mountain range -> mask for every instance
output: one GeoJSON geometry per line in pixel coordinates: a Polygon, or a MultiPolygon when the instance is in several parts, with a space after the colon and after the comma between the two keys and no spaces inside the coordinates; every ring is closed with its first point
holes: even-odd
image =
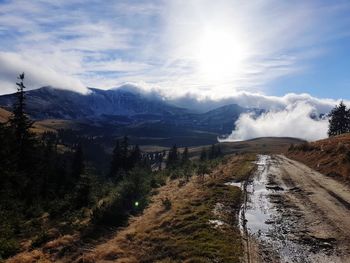
{"type": "MultiPolygon", "coordinates": [[[[85,130],[99,133],[117,135],[127,134],[136,138],[157,138],[166,139],[177,137],[190,136],[195,141],[203,137],[208,138],[208,143],[215,141],[217,136],[229,133],[233,130],[235,122],[242,113],[251,112],[260,113],[262,110],[245,108],[235,104],[226,105],[203,113],[199,113],[189,109],[177,106],[157,96],[148,96],[126,85],[116,89],[104,90],[89,88],[88,94],[83,94],[72,91],[47,87],[26,91],[26,109],[30,117],[35,120],[56,119],[74,121],[82,124],[85,130]]],[[[0,106],[10,111],[16,98],[16,94],[0,95],[0,106]]],[[[201,145],[207,140],[200,140],[201,145]]]]}

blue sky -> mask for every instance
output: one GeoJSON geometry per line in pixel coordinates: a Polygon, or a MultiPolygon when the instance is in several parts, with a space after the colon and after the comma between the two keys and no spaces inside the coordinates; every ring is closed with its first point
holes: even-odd
{"type": "Polygon", "coordinates": [[[47,85],[84,92],[87,86],[105,89],[119,86],[125,83],[132,83],[146,90],[155,89],[168,96],[180,96],[188,93],[198,97],[226,98],[242,92],[258,93],[276,96],[282,96],[288,93],[308,93],[317,98],[348,98],[350,94],[350,1],[290,1],[268,0],[264,1],[204,0],[108,1],[58,0],[10,1],[0,0],[0,94],[15,91],[14,83],[17,72],[26,71],[28,87],[35,88],[47,85]]]}

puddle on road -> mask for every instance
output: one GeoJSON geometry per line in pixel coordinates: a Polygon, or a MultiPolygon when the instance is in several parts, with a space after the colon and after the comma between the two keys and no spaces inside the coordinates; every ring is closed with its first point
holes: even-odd
{"type": "Polygon", "coordinates": [[[243,235],[256,239],[260,245],[260,251],[267,262],[340,262],[335,257],[328,255],[328,251],[319,250],[315,252],[315,248],[310,245],[302,243],[300,237],[300,213],[292,207],[285,208],[281,201],[284,193],[283,188],[276,190],[270,187],[273,170],[270,165],[276,162],[267,155],[259,155],[258,158],[256,171],[254,175],[254,180],[248,183],[234,182],[227,183],[227,185],[236,186],[245,189],[246,197],[246,201],[240,212],[240,224],[243,235]]]}

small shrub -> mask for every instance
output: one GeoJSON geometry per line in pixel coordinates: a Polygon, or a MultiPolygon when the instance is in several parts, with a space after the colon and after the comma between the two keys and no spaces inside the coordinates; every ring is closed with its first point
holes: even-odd
{"type": "Polygon", "coordinates": [[[15,239],[11,238],[0,238],[0,261],[3,259],[7,258],[17,253],[19,249],[19,245],[17,241],[15,239]]]}
{"type": "Polygon", "coordinates": [[[169,198],[167,197],[164,199],[162,199],[162,203],[164,210],[168,211],[169,210],[171,209],[172,205],[172,204],[169,198]]]}
{"type": "Polygon", "coordinates": [[[293,143],[289,145],[291,146],[288,148],[288,151],[294,151],[295,146],[294,145],[293,143]]]}
{"type": "Polygon", "coordinates": [[[50,236],[46,230],[42,230],[35,238],[33,241],[32,246],[33,247],[38,247],[43,244],[49,241],[50,241],[50,236]]]}

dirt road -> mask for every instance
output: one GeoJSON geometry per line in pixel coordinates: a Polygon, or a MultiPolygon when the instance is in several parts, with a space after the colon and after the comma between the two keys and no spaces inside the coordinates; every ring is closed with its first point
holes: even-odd
{"type": "Polygon", "coordinates": [[[247,261],[252,262],[350,262],[350,188],[342,183],[323,175],[300,163],[280,155],[274,156],[260,156],[257,170],[251,185],[247,187],[248,198],[245,208],[245,214],[241,214],[248,234],[248,251],[250,255],[247,261]]]}

